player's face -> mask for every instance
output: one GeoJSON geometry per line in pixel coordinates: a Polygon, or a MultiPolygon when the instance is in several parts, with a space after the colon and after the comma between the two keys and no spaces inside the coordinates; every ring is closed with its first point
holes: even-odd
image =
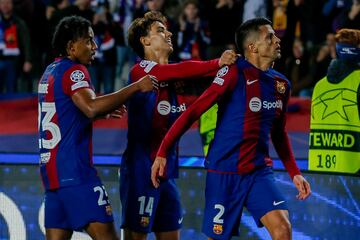
{"type": "Polygon", "coordinates": [[[172,33],[168,31],[164,25],[160,22],[156,21],[152,25],[147,37],[146,37],[148,40],[150,45],[149,45],[154,51],[159,52],[164,52],[170,54],[173,50],[173,46],[171,40],[172,33]]]}
{"type": "Polygon", "coordinates": [[[69,58],[82,64],[86,65],[91,64],[91,63],[94,59],[96,48],[97,50],[97,45],[94,40],[94,34],[92,28],[89,28],[88,34],[85,36],[77,40],[70,44],[69,54],[69,58]]]}
{"type": "Polygon", "coordinates": [[[257,41],[257,45],[259,53],[260,56],[266,58],[273,60],[279,59],[281,56],[280,43],[280,39],[276,36],[274,31],[272,27],[269,25],[264,25],[259,28],[260,29],[259,40],[257,41]]]}

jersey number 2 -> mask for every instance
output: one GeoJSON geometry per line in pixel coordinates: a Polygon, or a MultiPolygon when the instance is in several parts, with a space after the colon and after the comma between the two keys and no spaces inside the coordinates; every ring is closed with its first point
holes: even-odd
{"type": "Polygon", "coordinates": [[[222,219],[223,213],[224,215],[225,210],[224,206],[220,204],[215,204],[214,209],[218,209],[219,211],[213,219],[213,222],[219,224],[223,224],[224,220],[222,219]]]}

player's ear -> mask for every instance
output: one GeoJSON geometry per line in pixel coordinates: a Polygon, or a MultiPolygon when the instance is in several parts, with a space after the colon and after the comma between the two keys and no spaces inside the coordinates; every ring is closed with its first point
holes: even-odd
{"type": "Polygon", "coordinates": [[[258,52],[258,49],[255,43],[250,43],[247,47],[249,52],[256,53],[258,52]]]}
{"type": "Polygon", "coordinates": [[[144,36],[142,37],[140,37],[140,41],[143,46],[149,46],[150,44],[150,39],[148,37],[144,36]]]}
{"type": "Polygon", "coordinates": [[[66,51],[68,55],[72,55],[70,54],[75,50],[74,41],[73,42],[72,40],[68,42],[66,47],[66,51]]]}

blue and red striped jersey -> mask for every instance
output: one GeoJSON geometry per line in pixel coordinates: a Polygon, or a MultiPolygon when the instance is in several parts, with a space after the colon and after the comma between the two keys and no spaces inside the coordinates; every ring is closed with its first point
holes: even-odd
{"type": "MultiPolygon", "coordinates": [[[[123,155],[121,166],[123,170],[136,171],[136,169],[150,169],[155,158],[156,153],[164,136],[180,114],[185,111],[188,106],[184,98],[177,94],[175,90],[174,81],[179,80],[193,79],[211,75],[214,77],[219,67],[219,60],[203,61],[192,61],[170,64],[159,64],[153,61],[143,60],[132,68],[129,76],[130,82],[134,82],[148,74],[156,77],[159,82],[159,89],[157,92],[137,93],[132,96],[128,102],[128,138],[127,147],[123,155]]],[[[177,144],[174,144],[169,150],[167,157],[171,160],[172,164],[168,164],[166,173],[169,178],[174,178],[178,176],[178,155],[177,144]]],[[[148,178],[150,179],[150,171],[148,178]]]]}
{"type": "Polygon", "coordinates": [[[173,144],[197,118],[217,101],[219,107],[217,123],[214,139],[210,145],[209,151],[205,163],[208,170],[223,173],[247,173],[263,166],[272,166],[272,161],[269,155],[269,140],[271,135],[273,143],[278,154],[292,178],[300,172],[296,164],[285,127],[286,121],[286,110],[290,92],[290,82],[286,77],[271,68],[266,71],[261,71],[243,58],[239,58],[235,65],[223,67],[218,72],[212,84],[177,120],[166,135],[157,154],[161,157],[166,157],[166,153],[173,144]]]}
{"type": "Polygon", "coordinates": [[[98,179],[96,170],[93,166],[92,157],[92,122],[72,101],[71,96],[80,89],[87,88],[93,89],[88,72],[85,66],[74,62],[67,58],[58,58],[47,67],[38,85],[39,133],[40,165],[40,170],[43,183],[46,189],[51,189],[93,181],[98,179]]]}

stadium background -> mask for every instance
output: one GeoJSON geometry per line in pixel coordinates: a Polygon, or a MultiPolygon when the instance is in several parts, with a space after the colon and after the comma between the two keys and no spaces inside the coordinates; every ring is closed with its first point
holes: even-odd
{"type": "MultiPolygon", "coordinates": [[[[295,152],[297,161],[305,176],[312,186],[312,194],[309,199],[303,202],[297,201],[295,197],[296,191],[288,175],[284,170],[273,149],[271,151],[276,172],[276,180],[285,195],[291,210],[291,220],[293,224],[293,239],[328,239],[357,239],[360,234],[360,178],[357,176],[307,172],[308,131],[310,99],[292,98],[289,106],[288,129],[295,152]]],[[[0,101],[0,239],[21,240],[43,239],[43,210],[42,206],[43,190],[38,172],[37,137],[37,105],[35,96],[31,95],[27,97],[12,99],[7,98],[0,101]]],[[[201,142],[197,123],[185,134],[180,143],[180,160],[181,170],[178,182],[182,200],[184,217],[181,235],[183,240],[202,240],[207,238],[201,233],[201,224],[203,212],[205,171],[202,166],[203,159],[201,142]]],[[[119,200],[118,181],[118,167],[121,160],[121,155],[126,145],[126,117],[120,120],[99,121],[95,123],[94,140],[94,161],[111,199],[117,229],[119,229],[121,208],[119,200]]],[[[271,239],[265,230],[257,228],[251,216],[245,210],[243,214],[240,229],[241,237],[236,239],[271,239]]],[[[72,239],[89,239],[85,234],[76,233],[72,239]]],[[[152,234],[149,239],[155,239],[152,234]]]]}

